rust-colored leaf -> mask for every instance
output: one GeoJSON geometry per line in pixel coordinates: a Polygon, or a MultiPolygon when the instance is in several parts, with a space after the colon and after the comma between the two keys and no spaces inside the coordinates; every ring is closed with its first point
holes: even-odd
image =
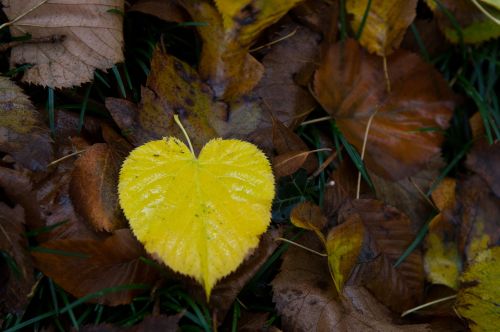
{"type": "Polygon", "coordinates": [[[396,312],[401,312],[416,305],[420,302],[423,291],[424,274],[421,253],[417,250],[413,251],[398,267],[393,267],[397,260],[405,251],[416,235],[411,229],[408,217],[396,209],[376,200],[366,199],[353,200],[349,205],[344,206],[340,213],[340,222],[350,219],[357,215],[362,220],[366,234],[361,253],[358,259],[358,264],[354,269],[347,284],[363,285],[372,292],[377,299],[396,312]]]}
{"type": "MultiPolygon", "coordinates": [[[[290,247],[284,256],[280,272],[272,282],[273,290],[273,300],[281,317],[282,326],[284,331],[397,331],[428,331],[427,325],[394,325],[389,310],[382,305],[363,287],[346,286],[343,297],[338,297],[329,274],[326,259],[296,247],[290,247]]],[[[299,242],[309,248],[316,250],[321,250],[321,244],[313,234],[305,234],[299,242]]]]}
{"type": "Polygon", "coordinates": [[[145,317],[143,321],[138,324],[130,327],[123,327],[110,324],[107,323],[95,325],[87,325],[82,327],[79,331],[84,332],[144,332],[163,331],[167,332],[180,330],[178,324],[184,313],[169,316],[165,315],[150,315],[145,317]]]}
{"type": "MultiPolygon", "coordinates": [[[[112,287],[139,284],[152,285],[157,279],[157,271],[140,259],[146,256],[143,248],[128,229],[120,229],[103,240],[87,239],[65,239],[46,242],[37,250],[32,252],[37,268],[68,292],[77,297],[82,297],[112,287]]],[[[125,290],[105,294],[90,300],[92,302],[115,306],[130,303],[138,291],[133,289],[125,290]]]]}
{"type": "Polygon", "coordinates": [[[0,285],[0,313],[4,313],[9,312],[19,314],[23,311],[29,300],[28,296],[35,281],[33,263],[28,251],[28,241],[25,235],[25,218],[23,208],[18,205],[12,208],[0,201],[0,279],[2,282],[0,285]],[[1,257],[4,255],[8,255],[8,257],[1,257]],[[12,263],[8,264],[7,259],[12,263]]]}
{"type": "Polygon", "coordinates": [[[272,164],[275,176],[278,178],[288,176],[296,172],[303,166],[307,159],[309,155],[316,151],[291,151],[286,153],[278,155],[273,158],[272,164]]]}
{"type": "Polygon", "coordinates": [[[473,148],[467,156],[466,164],[469,169],[478,174],[486,181],[488,185],[495,194],[500,198],[500,142],[496,142],[490,145],[484,139],[477,142],[476,143],[473,148]]]}
{"type": "Polygon", "coordinates": [[[127,223],[124,217],[119,204],[117,189],[119,171],[123,158],[114,153],[108,145],[104,143],[98,143],[88,148],[80,157],[76,162],[71,176],[70,189],[70,196],[76,211],[89,223],[98,231],[106,231],[110,232],[114,230],[126,227],[127,223]]]}
{"type": "Polygon", "coordinates": [[[365,132],[369,119],[373,116],[367,141],[365,159],[368,169],[385,178],[396,180],[415,174],[428,160],[440,153],[440,146],[443,139],[442,130],[446,128],[454,107],[454,96],[446,82],[434,68],[420,59],[417,55],[400,50],[387,57],[388,73],[392,88],[392,92],[387,92],[382,61],[379,57],[367,54],[354,40],[348,40],[344,43],[338,43],[331,46],[315,75],[314,88],[319,102],[335,119],[338,126],[351,144],[361,151],[365,132]]]}
{"type": "Polygon", "coordinates": [[[164,0],[160,1],[156,0],[139,0],[132,5],[129,10],[131,12],[138,12],[154,16],[165,21],[170,22],[175,22],[179,23],[184,22],[188,20],[187,13],[178,5],[176,1],[170,0],[164,0]]]}

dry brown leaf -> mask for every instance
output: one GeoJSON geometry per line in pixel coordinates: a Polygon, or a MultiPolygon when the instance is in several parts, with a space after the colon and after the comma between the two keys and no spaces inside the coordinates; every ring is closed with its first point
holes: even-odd
{"type": "Polygon", "coordinates": [[[425,196],[440,174],[440,170],[446,165],[439,154],[427,162],[420,171],[407,178],[401,179],[396,182],[384,179],[383,177],[378,176],[372,172],[369,173],[376,192],[377,199],[395,207],[409,217],[412,223],[411,227],[416,232],[427,222],[434,212],[433,206],[425,196]]]}
{"type": "Polygon", "coordinates": [[[237,324],[238,332],[247,332],[264,331],[273,332],[268,330],[268,326],[269,312],[250,312],[246,311],[242,311],[242,312],[237,324]]]}
{"type": "Polygon", "coordinates": [[[13,37],[17,37],[29,34],[34,38],[39,38],[57,36],[63,36],[63,40],[58,42],[31,43],[13,47],[10,61],[12,65],[29,63],[35,65],[25,71],[23,78],[25,82],[57,88],[70,87],[93,80],[95,69],[105,70],[111,68],[114,64],[123,60],[122,48],[123,44],[122,24],[123,15],[112,11],[117,10],[123,12],[124,6],[124,0],[100,0],[91,2],[68,0],[46,2],[37,7],[42,2],[38,0],[19,1],[15,0],[3,0],[4,11],[11,21],[23,14],[30,12],[11,25],[10,31],[13,37]]]}
{"type": "Polygon", "coordinates": [[[298,171],[304,164],[311,153],[314,153],[314,151],[293,151],[278,155],[273,158],[272,164],[275,176],[277,178],[288,176],[298,171]]]}
{"type": "MultiPolygon", "coordinates": [[[[309,92],[307,87],[312,77],[319,54],[319,47],[320,35],[304,27],[296,25],[288,25],[272,39],[278,39],[288,35],[290,36],[272,46],[271,50],[264,56],[262,63],[265,68],[264,74],[258,85],[254,88],[254,92],[262,101],[263,107],[271,113],[273,117],[292,129],[297,127],[317,105],[314,99],[309,92]],[[299,79],[301,75],[306,76],[302,83],[299,79]]],[[[267,125],[272,126],[269,119],[267,125]]]]}
{"type": "Polygon", "coordinates": [[[369,118],[376,112],[372,121],[366,145],[365,161],[368,169],[383,177],[393,180],[398,180],[418,172],[427,161],[440,152],[440,146],[443,139],[442,129],[447,127],[454,108],[454,96],[446,82],[432,66],[422,61],[417,55],[401,50],[388,57],[388,73],[393,89],[389,94],[386,88],[382,62],[379,57],[367,54],[354,40],[348,40],[344,43],[338,43],[331,46],[324,60],[315,75],[315,92],[320,103],[335,119],[336,123],[349,142],[361,151],[364,139],[364,135],[369,118]]]}
{"type": "Polygon", "coordinates": [[[93,145],[86,150],[75,163],[71,177],[70,188],[70,196],[76,211],[89,223],[98,231],[105,231],[109,232],[126,227],[127,222],[123,215],[118,199],[117,187],[118,183],[118,175],[123,158],[116,154],[106,143],[99,143],[93,145]]]}
{"type": "Polygon", "coordinates": [[[293,17],[303,25],[316,32],[320,33],[324,36],[328,35],[332,26],[336,26],[338,13],[338,7],[336,2],[308,0],[301,3],[290,11],[293,17]]]}
{"type": "Polygon", "coordinates": [[[408,217],[394,208],[376,200],[366,199],[358,199],[344,206],[339,213],[339,222],[349,219],[357,215],[362,221],[365,228],[365,239],[362,250],[358,259],[358,263],[352,272],[351,277],[346,284],[351,285],[363,285],[373,293],[376,298],[395,312],[401,312],[420,303],[423,292],[424,280],[422,257],[420,250],[415,250],[397,267],[393,266],[415,238],[415,234],[411,229],[408,217]]]}
{"type": "Polygon", "coordinates": [[[177,1],[171,0],[139,0],[130,7],[129,12],[139,12],[157,17],[165,21],[170,22],[175,22],[179,23],[184,22],[188,20],[187,14],[177,3],[177,1]]]}
{"type": "MultiPolygon", "coordinates": [[[[344,296],[339,298],[334,288],[333,283],[329,274],[326,259],[297,247],[290,247],[283,257],[283,262],[279,273],[272,283],[273,289],[273,300],[281,317],[282,326],[284,331],[380,331],[429,331],[426,325],[394,325],[390,311],[373,298],[370,293],[361,287],[345,287],[344,296]]],[[[299,242],[309,248],[316,250],[321,250],[321,244],[313,234],[305,234],[299,242]]]]}
{"type": "Polygon", "coordinates": [[[383,56],[391,54],[394,50],[398,49],[406,30],[416,16],[416,12],[417,0],[373,0],[351,0],[346,2],[346,10],[351,16],[351,24],[354,31],[359,31],[361,25],[364,19],[364,26],[359,40],[362,45],[371,52],[383,56]],[[364,15],[368,9],[367,16],[364,15]]]}
{"type": "Polygon", "coordinates": [[[496,142],[490,145],[484,139],[475,143],[473,148],[467,156],[466,165],[470,170],[478,174],[486,181],[493,192],[500,198],[500,142],[496,142]]]}
{"type": "MultiPolygon", "coordinates": [[[[120,229],[103,240],[87,239],[66,239],[49,241],[44,243],[39,250],[32,251],[36,267],[46,275],[51,278],[65,290],[76,297],[80,297],[112,287],[134,284],[144,284],[152,286],[158,278],[157,271],[149,265],[143,262],[140,258],[146,256],[144,249],[128,229],[120,229]],[[58,251],[62,253],[48,253],[47,249],[53,252],[58,251]]],[[[92,299],[91,302],[115,306],[122,304],[128,304],[140,291],[132,289],[109,293],[92,299]]]]}
{"type": "Polygon", "coordinates": [[[23,208],[18,205],[12,209],[4,203],[0,201],[0,279],[2,282],[0,285],[0,313],[6,313],[7,312],[19,314],[24,310],[29,301],[28,297],[35,282],[34,273],[34,267],[28,249],[28,240],[25,234],[25,218],[23,208]],[[14,266],[10,266],[6,262],[6,258],[1,256],[8,255],[14,266]]]}
{"type": "Polygon", "coordinates": [[[463,253],[464,261],[464,265],[471,261],[479,252],[500,244],[500,197],[496,195],[480,175],[473,175],[468,178],[458,182],[456,195],[458,203],[455,212],[456,217],[459,221],[460,227],[458,238],[458,244],[459,252],[463,253]]]}
{"type": "Polygon", "coordinates": [[[11,154],[15,160],[23,166],[34,171],[39,171],[44,170],[53,157],[53,153],[48,129],[43,123],[39,114],[34,108],[32,104],[21,88],[16,85],[6,77],[0,77],[0,151],[11,154]]]}
{"type": "Polygon", "coordinates": [[[168,315],[150,315],[146,316],[142,322],[133,326],[127,328],[110,324],[88,325],[81,327],[79,331],[84,332],[148,332],[163,331],[165,332],[176,331],[180,330],[178,324],[184,313],[179,313],[179,314],[167,316],[168,315]]]}
{"type": "Polygon", "coordinates": [[[326,244],[326,241],[322,231],[327,224],[327,219],[319,206],[309,201],[305,201],[298,204],[294,207],[290,215],[290,219],[291,223],[297,227],[308,230],[314,231],[319,238],[326,244]]]}

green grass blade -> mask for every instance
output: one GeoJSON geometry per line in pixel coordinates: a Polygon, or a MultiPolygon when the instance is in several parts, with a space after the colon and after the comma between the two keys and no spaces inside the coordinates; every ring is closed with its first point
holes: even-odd
{"type": "Polygon", "coordinates": [[[87,108],[89,98],[92,87],[92,84],[90,84],[87,88],[85,93],[83,101],[81,106],[79,119],[78,126],[78,133],[81,133],[81,131],[83,127],[84,122],[84,118],[87,108]]]}
{"type": "Polygon", "coordinates": [[[419,48],[420,52],[422,56],[426,62],[430,62],[430,57],[426,47],[425,46],[418,30],[416,27],[414,21],[410,26],[410,28],[414,36],[416,42],[419,48]]]}
{"type": "Polygon", "coordinates": [[[357,32],[356,31],[355,39],[358,40],[361,38],[366,22],[368,15],[369,14],[372,2],[372,0],[368,0],[368,2],[365,10],[357,32]]]}
{"type": "Polygon", "coordinates": [[[43,253],[54,254],[63,256],[80,258],[85,259],[91,257],[90,255],[85,254],[77,252],[64,251],[60,250],[54,249],[38,246],[39,247],[32,247],[28,249],[32,252],[38,252],[43,253]]]}
{"type": "Polygon", "coordinates": [[[55,136],[55,118],[54,93],[54,89],[50,87],[48,87],[47,105],[46,105],[49,116],[49,123],[50,129],[52,136],[55,136]]]}
{"type": "Polygon", "coordinates": [[[112,71],[118,84],[120,92],[123,98],[125,98],[127,97],[126,93],[125,86],[120,73],[116,65],[115,64],[112,68],[112,71]]]}

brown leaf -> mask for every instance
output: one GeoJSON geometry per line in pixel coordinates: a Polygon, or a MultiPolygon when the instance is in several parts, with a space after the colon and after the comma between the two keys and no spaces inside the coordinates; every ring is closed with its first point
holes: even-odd
{"type": "Polygon", "coordinates": [[[427,162],[420,171],[407,178],[401,179],[395,182],[378,176],[372,172],[369,172],[371,180],[374,185],[377,199],[395,207],[409,217],[412,223],[411,225],[413,232],[419,230],[421,226],[425,224],[434,213],[434,209],[431,203],[424,197],[439,176],[440,170],[446,165],[439,154],[427,162]]]}
{"type": "Polygon", "coordinates": [[[121,327],[110,324],[87,325],[82,327],[79,331],[84,332],[146,332],[163,331],[167,332],[180,330],[178,324],[183,314],[182,313],[168,316],[166,315],[150,315],[146,316],[142,322],[133,326],[125,328],[126,327],[121,327]]]}
{"type": "Polygon", "coordinates": [[[11,154],[15,160],[21,164],[22,166],[34,171],[40,171],[45,169],[47,165],[52,159],[53,153],[51,145],[51,141],[48,130],[42,121],[40,115],[34,108],[32,104],[21,88],[16,85],[6,77],[0,77],[0,151],[11,154]]]}
{"type": "Polygon", "coordinates": [[[118,179],[118,175],[123,158],[114,153],[110,147],[104,143],[99,143],[93,145],[85,151],[75,163],[71,178],[70,187],[70,196],[76,211],[97,230],[110,232],[127,226],[127,222],[124,217],[119,204],[117,191],[118,179]]]}
{"type": "Polygon", "coordinates": [[[140,12],[146,14],[151,15],[168,22],[175,22],[180,23],[188,21],[188,16],[182,8],[175,1],[171,0],[140,0],[133,4],[128,11],[133,12],[140,12]]]}
{"type": "Polygon", "coordinates": [[[28,13],[12,24],[10,30],[13,37],[18,37],[30,34],[32,39],[56,37],[54,42],[26,43],[13,48],[10,61],[12,65],[30,63],[35,65],[24,72],[23,81],[56,88],[69,87],[93,80],[95,68],[105,70],[111,68],[114,64],[123,60],[122,48],[123,44],[123,36],[122,31],[123,15],[111,12],[112,8],[123,12],[124,0],[110,0],[102,2],[69,1],[47,2],[35,7],[42,2],[35,0],[22,1],[10,0],[3,0],[4,10],[9,19],[12,20],[23,14],[28,13]]]}
{"type": "Polygon", "coordinates": [[[480,175],[472,175],[470,177],[458,182],[456,195],[458,204],[454,212],[460,226],[458,238],[458,244],[459,252],[464,254],[464,266],[475,258],[478,252],[485,250],[494,246],[500,245],[500,197],[496,195],[480,175]]]}
{"type": "Polygon", "coordinates": [[[441,131],[447,127],[454,107],[454,96],[446,82],[432,66],[422,61],[418,56],[402,50],[397,51],[387,58],[388,66],[388,74],[393,88],[392,92],[387,92],[382,61],[379,57],[367,54],[354,40],[348,40],[344,43],[338,43],[331,46],[319,69],[316,71],[314,88],[319,102],[335,119],[338,126],[349,142],[361,152],[366,127],[370,117],[374,115],[370,128],[367,142],[365,160],[367,167],[378,175],[394,181],[417,173],[426,162],[439,153],[443,136],[441,131]],[[433,131],[425,130],[432,127],[433,131]]]}
{"type": "MultiPolygon", "coordinates": [[[[378,302],[363,287],[345,287],[344,297],[338,298],[329,274],[326,259],[296,247],[290,247],[284,256],[280,271],[272,283],[273,289],[273,300],[281,317],[282,326],[284,331],[418,331],[428,331],[425,325],[395,325],[392,320],[390,311],[378,302]]],[[[321,250],[321,245],[313,234],[305,234],[299,242],[309,248],[316,250],[321,250]]]]}
{"type": "MultiPolygon", "coordinates": [[[[306,28],[296,25],[287,25],[274,39],[278,39],[287,35],[294,34],[275,45],[264,57],[262,61],[265,68],[264,74],[258,85],[254,88],[254,93],[261,98],[264,108],[271,112],[273,116],[290,128],[296,128],[316,106],[316,102],[309,92],[307,86],[312,77],[318,57],[320,35],[306,28]],[[304,73],[306,77],[302,82],[298,81],[298,77],[304,73]]],[[[268,126],[272,125],[270,120],[268,126]]]]}
{"type": "Polygon", "coordinates": [[[327,222],[327,218],[323,214],[319,206],[309,201],[305,201],[298,204],[294,207],[290,215],[290,219],[291,223],[297,227],[308,230],[314,231],[325,244],[325,238],[321,231],[326,226],[327,222]]]}
{"type": "MultiPolygon", "coordinates": [[[[120,229],[103,240],[87,239],[65,239],[46,242],[37,250],[32,252],[37,268],[52,279],[65,290],[76,297],[82,297],[111,287],[124,286],[132,284],[144,284],[149,285],[157,281],[157,271],[143,262],[140,258],[147,256],[142,247],[128,229],[120,229]]],[[[129,289],[105,294],[88,301],[113,306],[130,303],[134,296],[138,294],[139,290],[129,289]]]]}
{"type": "Polygon", "coordinates": [[[250,312],[246,311],[242,311],[242,316],[238,319],[238,332],[248,332],[263,331],[267,331],[269,315],[269,312],[250,312]]]}
{"type": "Polygon", "coordinates": [[[500,142],[496,142],[490,145],[484,139],[475,143],[473,148],[467,156],[466,165],[470,170],[478,174],[486,181],[493,192],[500,198],[500,142]]]}
{"type": "Polygon", "coordinates": [[[415,233],[411,230],[409,218],[396,209],[376,200],[366,199],[353,200],[339,212],[339,223],[359,215],[365,228],[366,235],[362,251],[359,257],[358,264],[354,269],[347,284],[356,285],[363,285],[372,292],[377,299],[396,312],[401,312],[420,303],[423,292],[424,279],[422,258],[420,251],[415,250],[397,267],[393,266],[415,238],[415,233]]]}
{"type": "Polygon", "coordinates": [[[33,189],[33,185],[31,180],[27,175],[15,170],[2,167],[0,167],[0,187],[11,201],[22,206],[26,217],[27,226],[31,229],[36,228],[43,227],[44,224],[41,218],[41,211],[37,201],[37,196],[33,189]]]}
{"type": "Polygon", "coordinates": [[[293,151],[278,155],[273,158],[272,164],[275,176],[278,178],[288,176],[296,172],[303,166],[310,154],[315,153],[312,151],[293,151]]]}
{"type": "Polygon", "coordinates": [[[326,36],[328,35],[332,26],[337,26],[338,15],[337,3],[331,2],[311,0],[308,0],[301,3],[290,11],[293,17],[303,25],[314,31],[326,36]]]}
{"type": "Polygon", "coordinates": [[[23,311],[29,300],[28,296],[35,282],[33,262],[28,251],[28,241],[25,235],[25,218],[23,208],[18,205],[14,208],[11,208],[2,202],[0,202],[0,281],[0,313],[5,313],[7,312],[19,314],[23,311]],[[7,263],[6,258],[1,255],[8,255],[14,266],[7,263]]]}

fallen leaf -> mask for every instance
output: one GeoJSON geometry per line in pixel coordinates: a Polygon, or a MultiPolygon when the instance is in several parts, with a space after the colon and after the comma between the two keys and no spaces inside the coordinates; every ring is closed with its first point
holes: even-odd
{"type": "Polygon", "coordinates": [[[105,231],[109,232],[128,226],[119,205],[117,189],[119,169],[123,160],[105,143],[99,143],[93,145],[86,150],[75,163],[71,178],[69,193],[77,214],[78,213],[98,231],[105,231]]]}
{"type": "Polygon", "coordinates": [[[466,164],[467,168],[481,176],[487,183],[496,196],[500,197],[500,170],[498,166],[500,163],[500,144],[498,141],[490,145],[484,139],[477,142],[467,156],[466,164]]]}
{"type": "Polygon", "coordinates": [[[447,166],[440,155],[436,155],[423,165],[421,170],[409,177],[401,179],[395,182],[376,175],[371,171],[369,174],[375,189],[377,199],[397,208],[399,210],[404,213],[410,218],[412,230],[416,232],[434,215],[434,208],[425,195],[435,183],[440,174],[440,170],[447,166]]]}
{"type": "Polygon", "coordinates": [[[32,104],[21,88],[16,85],[6,77],[0,77],[0,151],[11,154],[15,160],[21,164],[22,166],[34,171],[40,171],[44,170],[53,157],[53,153],[48,129],[43,123],[39,114],[34,108],[32,104]]]}
{"type": "Polygon", "coordinates": [[[500,278],[500,247],[495,247],[479,252],[461,277],[462,284],[457,296],[456,309],[460,315],[468,320],[471,331],[494,331],[498,330],[500,313],[500,286],[499,282],[500,278]]]}
{"type": "Polygon", "coordinates": [[[424,257],[424,267],[426,274],[427,280],[434,284],[442,284],[454,289],[458,289],[458,280],[462,267],[461,257],[458,251],[458,246],[456,241],[458,230],[451,215],[452,211],[455,207],[456,199],[455,193],[456,181],[450,178],[445,178],[432,193],[433,200],[440,212],[430,221],[428,233],[425,238],[424,243],[425,252],[424,257]]]}
{"type": "Polygon", "coordinates": [[[291,175],[299,170],[303,166],[310,154],[317,152],[315,151],[291,151],[286,153],[278,155],[274,157],[272,163],[275,176],[279,178],[291,175]]]}
{"type": "Polygon", "coordinates": [[[392,180],[398,180],[416,173],[428,160],[440,153],[440,147],[443,137],[441,130],[446,128],[454,107],[454,97],[446,82],[432,66],[419,59],[416,55],[400,50],[388,57],[388,73],[393,89],[391,93],[387,92],[380,58],[366,54],[354,40],[348,40],[344,43],[338,43],[331,46],[326,57],[316,73],[314,86],[317,97],[322,106],[335,118],[336,123],[351,144],[361,151],[367,124],[371,115],[373,117],[367,141],[365,159],[368,169],[385,178],[392,180]],[[422,130],[430,127],[439,129],[434,131],[422,130]]]}
{"type": "Polygon", "coordinates": [[[420,250],[414,250],[398,267],[393,266],[415,238],[415,234],[411,229],[411,224],[408,217],[394,208],[376,200],[368,199],[358,199],[344,206],[339,213],[339,223],[349,220],[357,215],[361,220],[365,228],[365,239],[357,264],[351,273],[351,277],[346,284],[351,285],[362,285],[372,292],[376,298],[395,312],[401,312],[420,303],[423,292],[424,278],[422,256],[420,250]]]}
{"type": "MultiPolygon", "coordinates": [[[[265,70],[263,77],[253,91],[262,101],[263,107],[271,113],[273,117],[292,129],[297,127],[317,105],[314,99],[308,90],[307,86],[311,79],[318,59],[320,35],[304,27],[296,25],[288,25],[275,36],[276,40],[285,36],[290,36],[272,47],[262,60],[265,70]],[[306,72],[304,82],[298,81],[298,77],[306,72]]],[[[272,121],[268,120],[268,126],[272,126],[272,121]]]]}
{"type": "Polygon", "coordinates": [[[326,241],[322,231],[327,224],[327,218],[323,214],[320,207],[313,203],[309,201],[305,201],[298,204],[294,207],[290,215],[290,219],[291,223],[297,227],[308,230],[314,231],[319,238],[326,244],[326,241]]]}
{"type": "Polygon", "coordinates": [[[307,0],[302,2],[291,10],[293,17],[303,25],[316,32],[321,33],[324,37],[328,35],[332,26],[338,26],[334,23],[338,23],[338,4],[334,2],[319,1],[311,0],[307,0]]]}
{"type": "Polygon", "coordinates": [[[112,11],[117,10],[123,12],[124,6],[124,0],[107,0],[89,3],[82,1],[65,0],[56,2],[51,1],[43,3],[38,0],[19,1],[13,0],[3,0],[4,11],[9,19],[14,21],[19,15],[27,14],[9,26],[13,37],[19,37],[28,34],[34,39],[41,38],[54,38],[53,42],[28,43],[17,46],[12,49],[10,61],[12,65],[29,63],[35,65],[24,72],[23,81],[30,83],[57,88],[70,87],[91,81],[94,77],[94,69],[105,70],[111,68],[115,63],[123,61],[122,49],[123,45],[123,36],[122,29],[123,15],[112,11]]]}
{"type": "Polygon", "coordinates": [[[0,288],[0,313],[12,313],[21,314],[27,305],[29,301],[28,297],[35,282],[34,273],[34,266],[28,251],[28,240],[25,235],[25,218],[23,208],[18,205],[12,209],[1,201],[0,203],[0,277],[2,281],[0,288]],[[7,258],[2,256],[7,254],[12,264],[7,263],[7,258]]]}
{"type": "Polygon", "coordinates": [[[228,100],[235,99],[252,90],[261,78],[263,73],[263,66],[252,56],[248,52],[252,44],[263,30],[280,19],[290,9],[300,0],[286,1],[280,0],[271,2],[262,0],[256,1],[243,0],[237,1],[217,0],[215,9],[209,1],[187,1],[182,4],[190,14],[193,21],[206,22],[207,26],[198,27],[198,31],[203,41],[200,63],[200,74],[212,87],[217,98],[228,100]]]}
{"type": "MultiPolygon", "coordinates": [[[[453,43],[478,43],[495,38],[500,37],[500,26],[475,6],[472,1],[462,0],[442,0],[438,3],[433,0],[425,0],[426,4],[430,7],[438,21],[440,27],[446,38],[453,43]],[[450,14],[456,22],[461,28],[459,33],[450,21],[450,14]]],[[[500,10],[490,7],[486,10],[495,18],[500,19],[500,10]]]]}
{"type": "MultiPolygon", "coordinates": [[[[278,312],[281,316],[282,327],[284,331],[423,331],[428,331],[427,325],[395,325],[392,320],[390,311],[373,298],[370,293],[361,287],[346,286],[344,290],[344,296],[339,299],[332,282],[328,270],[326,259],[297,247],[290,247],[284,255],[280,272],[272,282],[273,290],[273,298],[278,312]]],[[[314,250],[321,250],[321,244],[313,234],[306,234],[299,240],[300,244],[314,250]]]]}
{"type": "Polygon", "coordinates": [[[457,183],[457,191],[456,195],[458,203],[455,212],[460,225],[458,237],[458,246],[459,250],[465,258],[465,263],[469,262],[480,252],[493,246],[500,245],[500,213],[500,197],[496,196],[486,182],[478,175],[473,175],[457,183]]]}
{"type": "Polygon", "coordinates": [[[377,0],[373,1],[369,0],[352,0],[346,2],[346,10],[351,16],[351,26],[355,32],[360,31],[360,26],[364,24],[362,32],[359,38],[359,42],[371,53],[375,53],[381,56],[386,56],[398,49],[401,42],[407,29],[414,19],[416,15],[417,0],[405,1],[407,0],[394,0],[386,1],[377,0]]]}
{"type": "Polygon", "coordinates": [[[142,332],[165,331],[178,331],[180,328],[178,324],[184,313],[180,313],[175,315],[149,315],[145,317],[143,321],[135,325],[130,327],[126,327],[118,326],[106,323],[102,324],[94,325],[86,325],[81,327],[79,331],[84,332],[142,332]]]}
{"type": "Polygon", "coordinates": [[[474,139],[478,139],[483,136],[485,135],[485,131],[484,122],[483,120],[480,112],[475,112],[469,119],[469,125],[471,129],[471,134],[474,139]]]}
{"type": "Polygon", "coordinates": [[[133,298],[141,291],[133,288],[126,289],[127,285],[138,284],[144,284],[145,288],[155,282],[158,277],[157,270],[142,261],[140,257],[146,257],[146,253],[128,229],[122,229],[116,231],[111,235],[102,240],[90,239],[59,239],[46,242],[32,251],[36,267],[69,293],[79,298],[96,292],[96,296],[88,301],[113,306],[132,303],[133,298]],[[99,293],[106,288],[123,286],[125,289],[104,294],[99,293]]]}
{"type": "Polygon", "coordinates": [[[187,13],[173,0],[139,0],[130,7],[129,12],[138,12],[154,16],[162,20],[169,22],[175,22],[180,23],[188,21],[187,13]]]}
{"type": "Polygon", "coordinates": [[[167,139],[150,142],[134,150],[125,161],[120,172],[119,189],[120,203],[135,235],[144,245],[147,251],[158,256],[162,261],[176,272],[193,277],[203,285],[208,300],[212,289],[218,280],[236,269],[244,259],[249,250],[257,246],[260,234],[264,233],[270,221],[270,212],[274,191],[274,180],[268,160],[258,148],[250,143],[236,140],[211,140],[205,145],[197,158],[183,142],[171,137],[167,139]]]}
{"type": "Polygon", "coordinates": [[[238,320],[237,327],[239,332],[248,332],[263,331],[267,331],[268,326],[269,312],[250,312],[243,310],[241,316],[238,320]]]}
{"type": "Polygon", "coordinates": [[[326,243],[326,248],[328,256],[328,264],[337,292],[341,295],[345,284],[349,278],[354,267],[358,262],[358,258],[361,252],[365,236],[365,228],[361,220],[360,216],[356,214],[352,214],[341,224],[333,228],[329,231],[326,243]]]}

